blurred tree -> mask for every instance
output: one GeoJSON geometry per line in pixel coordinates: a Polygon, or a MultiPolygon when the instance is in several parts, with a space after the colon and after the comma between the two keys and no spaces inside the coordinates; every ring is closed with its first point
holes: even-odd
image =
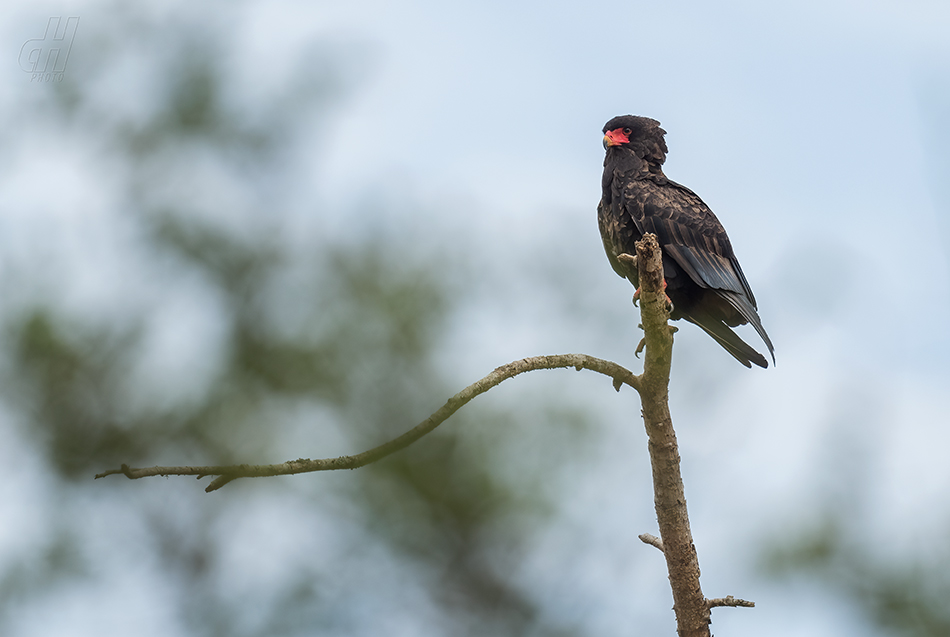
{"type": "Polygon", "coordinates": [[[941,637],[950,634],[950,612],[945,601],[950,593],[950,579],[945,568],[947,547],[931,547],[927,559],[885,559],[879,550],[869,550],[861,540],[862,533],[839,515],[829,513],[822,524],[773,547],[766,555],[763,564],[767,572],[776,577],[791,577],[804,578],[848,600],[869,623],[881,629],[882,633],[903,637],[941,637]]]}
{"type": "MultiPolygon", "coordinates": [[[[140,575],[163,621],[189,635],[394,634],[402,630],[425,634],[568,635],[579,632],[553,622],[532,592],[515,580],[511,562],[550,510],[536,475],[497,471],[506,428],[518,415],[490,408],[471,410],[404,453],[356,473],[256,482],[206,497],[193,487],[91,482],[93,473],[120,463],[279,461],[301,454],[357,452],[414,424],[460,388],[448,383],[439,365],[439,343],[452,316],[454,278],[465,266],[413,244],[411,236],[374,232],[373,210],[348,221],[348,237],[336,238],[301,228],[282,208],[291,207],[295,133],[327,118],[326,108],[346,87],[329,54],[308,58],[289,87],[266,98],[241,101],[226,86],[235,73],[227,28],[209,29],[209,14],[147,19],[124,7],[102,28],[83,22],[87,64],[71,58],[70,73],[38,115],[51,127],[96,148],[113,181],[99,184],[118,203],[117,230],[84,249],[116,251],[127,261],[102,284],[115,289],[110,310],[82,312],[40,292],[3,308],[4,402],[25,441],[49,471],[43,526],[53,531],[37,538],[0,579],[0,634],[16,634],[8,619],[15,608],[55,603],[55,596],[94,588],[123,570],[140,575]],[[130,63],[151,82],[147,109],[113,95],[130,63]],[[175,378],[162,377],[154,355],[188,360],[175,378]],[[501,438],[460,437],[475,418],[501,438]],[[131,41],[151,56],[126,60],[131,41]],[[178,330],[186,335],[169,345],[160,334],[178,330]],[[519,521],[500,534],[496,526],[504,519],[519,521]]],[[[543,407],[524,405],[575,436],[570,451],[576,454],[586,434],[583,417],[554,401],[543,407]]],[[[44,263],[8,275],[7,289],[39,289],[44,263]]]]}

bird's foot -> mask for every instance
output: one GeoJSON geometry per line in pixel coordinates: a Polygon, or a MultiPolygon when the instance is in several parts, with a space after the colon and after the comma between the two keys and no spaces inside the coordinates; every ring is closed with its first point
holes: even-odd
{"type": "Polygon", "coordinates": [[[665,291],[667,287],[667,283],[664,277],[662,283],[662,287],[666,303],[666,308],[669,313],[672,313],[674,305],[670,297],[666,293],[665,291]]]}
{"type": "MultiPolygon", "coordinates": [[[[663,286],[664,294],[666,302],[666,308],[668,312],[673,313],[674,305],[671,299],[665,292],[667,284],[664,278],[663,282],[663,286]]],[[[635,291],[632,301],[634,306],[636,307],[640,298],[640,291],[639,286],[635,291]]]]}

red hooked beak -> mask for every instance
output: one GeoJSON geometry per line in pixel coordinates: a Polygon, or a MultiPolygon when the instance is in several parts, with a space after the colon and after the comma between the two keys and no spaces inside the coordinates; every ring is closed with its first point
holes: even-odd
{"type": "Polygon", "coordinates": [[[603,142],[605,149],[612,146],[616,146],[629,143],[629,138],[623,134],[623,128],[618,128],[610,131],[607,131],[604,137],[603,142]]]}

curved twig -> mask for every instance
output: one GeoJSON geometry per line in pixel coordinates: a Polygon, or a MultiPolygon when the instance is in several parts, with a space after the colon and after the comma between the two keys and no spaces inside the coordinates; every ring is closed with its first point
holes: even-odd
{"type": "Polygon", "coordinates": [[[355,455],[323,459],[299,459],[278,464],[260,465],[199,466],[160,466],[145,468],[133,468],[123,464],[120,469],[114,469],[95,475],[96,479],[120,473],[131,479],[153,476],[184,475],[194,475],[199,478],[212,475],[217,476],[204,491],[211,492],[238,478],[275,476],[328,470],[353,469],[375,462],[406,447],[433,430],[471,400],[507,379],[529,371],[573,367],[578,371],[585,369],[609,376],[613,379],[613,386],[618,391],[623,384],[640,391],[640,377],[618,364],[582,354],[565,354],[526,358],[499,367],[480,380],[467,387],[451,398],[438,410],[422,422],[400,436],[374,448],[355,455]]]}

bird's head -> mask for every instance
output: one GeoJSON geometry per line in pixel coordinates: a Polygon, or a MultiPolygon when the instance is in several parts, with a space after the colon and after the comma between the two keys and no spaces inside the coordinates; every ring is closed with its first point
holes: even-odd
{"type": "Polygon", "coordinates": [[[612,118],[603,128],[604,137],[603,141],[605,149],[609,151],[613,148],[626,148],[632,150],[637,156],[651,164],[659,166],[663,164],[668,151],[664,138],[665,132],[658,121],[650,118],[631,115],[623,115],[612,118]]]}

